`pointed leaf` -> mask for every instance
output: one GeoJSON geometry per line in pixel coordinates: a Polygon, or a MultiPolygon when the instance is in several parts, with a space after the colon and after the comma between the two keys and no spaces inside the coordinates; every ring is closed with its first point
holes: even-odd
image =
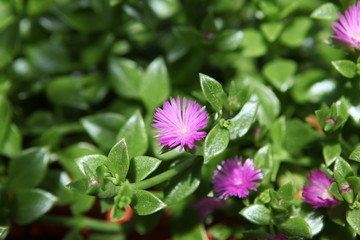
{"type": "Polygon", "coordinates": [[[9,173],[8,186],[10,189],[29,188],[35,187],[39,185],[44,178],[49,160],[50,154],[46,148],[32,148],[26,150],[22,152],[18,155],[11,159],[9,169],[9,173]]]}
{"type": "Polygon", "coordinates": [[[129,155],[129,159],[130,158],[141,155],[145,153],[148,147],[148,137],[147,135],[145,126],[144,121],[139,111],[136,111],[128,120],[125,124],[121,129],[116,139],[120,139],[124,138],[126,142],[128,150],[129,155]]]}
{"type": "Polygon", "coordinates": [[[102,113],[99,114],[88,116],[81,119],[81,123],[86,131],[94,141],[102,148],[108,151],[116,142],[117,133],[125,122],[125,118],[122,115],[114,113],[102,113]]]}
{"type": "Polygon", "coordinates": [[[336,60],[338,61],[333,61],[331,62],[335,69],[342,75],[347,78],[353,78],[356,74],[356,64],[353,62],[349,60],[336,60]]]}
{"type": "Polygon", "coordinates": [[[352,209],[348,209],[346,213],[346,220],[349,224],[356,232],[356,233],[360,235],[360,217],[359,219],[360,213],[360,208],[356,208],[352,209]]]}
{"type": "Polygon", "coordinates": [[[205,140],[204,149],[204,160],[205,164],[207,162],[217,155],[221,153],[225,150],[228,145],[230,139],[230,135],[228,130],[224,128],[223,128],[218,124],[210,131],[205,140]]]}
{"type": "Polygon", "coordinates": [[[141,98],[146,107],[149,112],[151,112],[160,104],[164,101],[168,99],[170,91],[170,85],[169,78],[166,66],[164,62],[160,57],[150,63],[141,82],[140,89],[141,98]]]}
{"type": "Polygon", "coordinates": [[[134,195],[131,204],[131,206],[138,215],[149,215],[158,211],[166,207],[166,204],[164,203],[157,197],[153,194],[148,191],[142,190],[136,190],[135,192],[134,190],[134,195]]]}
{"type": "Polygon", "coordinates": [[[96,179],[97,175],[96,173],[96,169],[100,166],[106,166],[107,161],[108,161],[106,156],[95,154],[97,155],[87,155],[79,158],[75,160],[79,168],[84,175],[89,177],[92,179],[96,179]]]}
{"type": "Polygon", "coordinates": [[[355,150],[350,154],[349,159],[359,162],[360,162],[360,146],[357,146],[355,150]]]}
{"type": "Polygon", "coordinates": [[[51,194],[43,190],[39,189],[25,189],[19,190],[14,192],[14,198],[11,203],[11,207],[12,211],[11,210],[12,217],[16,223],[21,224],[21,225],[30,223],[44,214],[53,206],[57,198],[51,194]]]}
{"type": "Polygon", "coordinates": [[[229,120],[233,123],[234,127],[230,129],[230,138],[233,140],[237,138],[239,138],[243,136],[247,133],[255,119],[259,103],[257,97],[254,95],[243,107],[239,113],[234,117],[229,120]]]}
{"type": "Polygon", "coordinates": [[[311,238],[312,236],[312,230],[311,228],[303,218],[299,217],[293,217],[295,218],[290,218],[281,224],[280,227],[282,230],[290,236],[296,236],[300,237],[311,238]]]}
{"type": "Polygon", "coordinates": [[[251,222],[260,225],[268,225],[270,222],[271,211],[263,205],[256,204],[245,208],[240,212],[241,215],[251,222]]]}
{"type": "Polygon", "coordinates": [[[125,178],[127,174],[129,167],[129,158],[126,143],[124,139],[122,139],[111,149],[108,156],[108,160],[106,165],[108,166],[110,172],[117,178],[122,182],[125,178]]]}
{"type": "Polygon", "coordinates": [[[203,93],[207,100],[211,105],[214,109],[215,111],[220,113],[222,110],[223,103],[226,99],[226,95],[220,83],[214,79],[204,74],[200,74],[200,80],[201,86],[203,93]]]}
{"type": "Polygon", "coordinates": [[[279,59],[277,60],[273,60],[273,61],[266,64],[263,69],[263,73],[268,79],[272,85],[278,89],[283,92],[287,91],[293,84],[294,82],[294,75],[296,71],[297,67],[297,65],[294,61],[287,59],[279,59]]]}
{"type": "Polygon", "coordinates": [[[156,158],[145,156],[138,156],[131,159],[130,163],[130,167],[128,177],[128,179],[134,182],[137,182],[142,180],[145,178],[155,170],[157,169],[161,162],[162,161],[156,158]]]}
{"type": "Polygon", "coordinates": [[[338,9],[336,5],[332,3],[326,3],[317,8],[312,12],[310,16],[315,19],[330,20],[332,21],[337,20],[338,16],[338,9]]]}

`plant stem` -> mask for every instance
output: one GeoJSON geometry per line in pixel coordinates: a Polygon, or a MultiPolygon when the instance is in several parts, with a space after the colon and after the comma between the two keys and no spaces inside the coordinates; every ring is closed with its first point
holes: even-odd
{"type": "Polygon", "coordinates": [[[37,222],[54,224],[62,226],[75,228],[80,229],[88,228],[94,230],[105,232],[118,232],[124,229],[123,228],[122,226],[118,224],[110,224],[104,221],[87,217],[70,217],[58,216],[50,215],[46,215],[37,220],[39,221],[37,222]]]}
{"type": "Polygon", "coordinates": [[[170,169],[160,174],[146,180],[131,184],[132,188],[136,190],[140,190],[147,189],[151,187],[155,186],[162,182],[163,182],[168,179],[175,176],[186,169],[194,163],[194,159],[195,158],[191,157],[173,168],[170,169]]]}

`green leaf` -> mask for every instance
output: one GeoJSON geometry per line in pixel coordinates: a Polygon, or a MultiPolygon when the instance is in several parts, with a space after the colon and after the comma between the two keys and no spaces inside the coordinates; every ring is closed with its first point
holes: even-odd
{"type": "Polygon", "coordinates": [[[224,30],[221,34],[221,35],[216,37],[216,41],[217,47],[220,51],[233,51],[237,49],[238,49],[244,35],[242,31],[236,30],[224,30]]]}
{"type": "Polygon", "coordinates": [[[143,101],[148,111],[151,112],[157,107],[164,101],[168,99],[170,91],[170,83],[168,74],[166,66],[164,62],[161,58],[157,58],[150,63],[146,70],[144,77],[142,79],[139,92],[143,101]]]}
{"type": "Polygon", "coordinates": [[[241,110],[236,116],[228,121],[232,122],[234,127],[231,128],[229,132],[230,132],[230,139],[235,140],[233,139],[239,138],[243,136],[247,133],[255,119],[259,103],[257,98],[254,94],[253,97],[243,106],[241,110]]]}
{"type": "Polygon", "coordinates": [[[353,61],[347,60],[337,60],[331,62],[335,69],[343,76],[347,78],[353,78],[356,74],[356,65],[353,61]]]}
{"type": "Polygon", "coordinates": [[[301,46],[304,42],[307,36],[309,29],[311,28],[312,22],[307,16],[304,16],[295,18],[294,19],[288,26],[287,25],[281,36],[280,39],[282,43],[289,47],[297,47],[301,46]]]}
{"type": "Polygon", "coordinates": [[[259,31],[255,30],[255,28],[248,28],[250,29],[245,29],[243,32],[244,35],[242,40],[240,43],[241,48],[242,46],[242,50],[241,54],[246,57],[249,57],[254,58],[259,57],[265,54],[267,50],[267,48],[263,38],[259,31]]]}
{"type": "Polygon", "coordinates": [[[129,167],[130,162],[129,161],[129,157],[126,143],[124,139],[123,139],[114,145],[114,146],[110,151],[108,157],[107,167],[108,167],[110,172],[117,178],[122,182],[125,178],[127,174],[129,167]]]}
{"type": "Polygon", "coordinates": [[[98,179],[97,178],[96,169],[100,166],[106,166],[108,160],[106,156],[95,154],[97,155],[89,155],[81,157],[75,160],[79,168],[84,175],[90,177],[91,180],[100,180],[98,179]]]}
{"type": "Polygon", "coordinates": [[[226,226],[222,224],[216,224],[218,225],[211,226],[209,230],[210,235],[214,238],[218,240],[225,240],[229,239],[232,233],[232,229],[231,228],[226,226]]]}
{"type": "Polygon", "coordinates": [[[148,147],[148,138],[143,118],[139,111],[136,111],[128,120],[122,128],[117,136],[117,139],[121,139],[124,138],[127,144],[128,149],[129,157],[130,158],[141,155],[145,153],[148,147]]]}
{"type": "Polygon", "coordinates": [[[18,43],[20,38],[19,33],[19,21],[14,21],[14,22],[5,27],[5,29],[1,29],[0,42],[0,51],[2,54],[2,56],[0,60],[0,68],[1,68],[7,64],[12,60],[13,56],[16,51],[18,43]]]}
{"type": "Polygon", "coordinates": [[[135,190],[131,205],[135,212],[139,215],[149,215],[158,211],[166,207],[166,204],[164,203],[158,198],[153,194],[147,191],[143,190],[135,190]]]}
{"type": "Polygon", "coordinates": [[[278,59],[270,62],[265,65],[263,69],[263,73],[268,79],[272,85],[278,89],[283,92],[285,92],[293,85],[294,81],[294,75],[296,71],[297,67],[297,63],[293,61],[288,59],[278,59]]]}
{"type": "Polygon", "coordinates": [[[128,181],[125,181],[120,187],[117,194],[114,198],[114,207],[117,208],[123,209],[128,206],[131,202],[132,201],[133,191],[128,181]]]}
{"type": "Polygon", "coordinates": [[[359,162],[360,162],[360,146],[357,146],[355,150],[352,152],[351,153],[349,157],[349,159],[359,162]]]}
{"type": "Polygon", "coordinates": [[[276,40],[283,29],[284,27],[284,23],[282,22],[266,22],[261,25],[261,30],[265,36],[268,41],[272,42],[276,40]]]}
{"type": "Polygon", "coordinates": [[[0,95],[0,117],[1,115],[0,122],[0,148],[1,150],[4,146],[7,135],[10,125],[10,120],[11,114],[10,105],[8,101],[4,96],[0,95]]]}
{"type": "Polygon", "coordinates": [[[346,178],[350,176],[354,176],[353,171],[350,165],[343,159],[339,157],[338,157],[335,163],[334,169],[334,173],[335,179],[338,174],[344,178],[346,178]]]}
{"type": "Polygon", "coordinates": [[[280,197],[280,198],[288,200],[292,200],[294,197],[296,189],[295,188],[293,183],[292,182],[288,182],[279,188],[278,193],[280,197]]]}
{"type": "Polygon", "coordinates": [[[224,128],[223,128],[218,124],[210,131],[205,140],[204,147],[204,162],[206,163],[211,160],[211,159],[217,155],[218,155],[224,151],[228,145],[230,139],[230,135],[228,130],[224,128]]]}
{"type": "Polygon", "coordinates": [[[137,156],[130,160],[130,165],[129,172],[127,178],[135,183],[144,179],[155,170],[157,169],[161,162],[162,161],[158,159],[153,157],[143,156],[137,156]]]}
{"type": "Polygon", "coordinates": [[[280,227],[287,235],[292,236],[303,237],[308,238],[312,238],[312,230],[311,228],[303,218],[299,217],[293,217],[295,218],[290,218],[283,222],[280,226],[280,227]]]}
{"type": "Polygon", "coordinates": [[[50,154],[46,148],[32,148],[23,151],[18,155],[11,159],[9,169],[8,188],[13,189],[30,188],[38,186],[44,178],[49,160],[50,154]]]}
{"type": "MultiPolygon", "coordinates": [[[[8,133],[6,137],[2,150],[0,146],[0,151],[1,153],[10,157],[13,157],[21,151],[22,138],[21,133],[19,129],[15,124],[11,124],[9,130],[8,128],[8,133]]],[[[1,143],[0,145],[1,147],[1,143]]]]}
{"type": "Polygon", "coordinates": [[[139,93],[143,71],[139,68],[135,62],[128,59],[118,59],[112,58],[109,63],[110,79],[116,93],[123,97],[135,99],[139,99],[140,96],[139,93]]]}
{"type": "Polygon", "coordinates": [[[259,105],[260,103],[257,113],[257,118],[261,125],[270,126],[277,118],[280,112],[280,102],[279,100],[273,91],[266,86],[262,84],[255,84],[255,88],[254,91],[257,96],[259,100],[259,105]]]}
{"type": "Polygon", "coordinates": [[[346,220],[350,226],[354,229],[356,233],[360,235],[360,217],[359,219],[360,213],[360,208],[356,208],[352,209],[348,209],[346,213],[346,220]]]}
{"type": "Polygon", "coordinates": [[[255,224],[262,225],[267,225],[270,223],[271,215],[271,211],[263,205],[256,204],[245,208],[240,212],[241,215],[251,222],[255,224]]]}
{"type": "Polygon", "coordinates": [[[226,95],[220,83],[214,79],[206,75],[200,73],[200,81],[202,90],[204,95],[208,102],[209,102],[216,112],[221,113],[222,111],[223,102],[226,101],[226,95]]]}
{"type": "Polygon", "coordinates": [[[338,157],[340,156],[341,152],[341,145],[337,143],[335,144],[326,144],[323,148],[323,155],[325,160],[326,166],[330,166],[337,158],[338,157]]]}
{"type": "Polygon", "coordinates": [[[337,20],[338,16],[338,9],[336,5],[332,3],[324,3],[324,4],[317,8],[311,13],[310,17],[315,19],[326,20],[332,21],[337,20]]]}
{"type": "Polygon", "coordinates": [[[271,145],[265,145],[257,151],[254,157],[254,165],[259,168],[265,171],[264,177],[262,181],[264,183],[270,184],[270,181],[275,181],[276,175],[278,170],[279,164],[273,160],[272,151],[271,145]]]}
{"type": "Polygon", "coordinates": [[[320,233],[322,229],[323,229],[325,224],[324,223],[324,216],[318,212],[310,212],[310,213],[306,215],[304,219],[307,223],[311,229],[311,233],[313,237],[314,236],[319,233],[320,233]]]}
{"type": "Polygon", "coordinates": [[[199,187],[200,183],[200,174],[202,163],[200,160],[198,163],[193,165],[191,170],[185,171],[172,178],[166,183],[164,191],[165,196],[163,201],[168,205],[172,205],[177,202],[180,201],[189,196],[199,187]]]}
{"type": "Polygon", "coordinates": [[[66,106],[80,109],[84,110],[88,109],[89,106],[85,99],[82,95],[80,89],[79,82],[75,78],[68,76],[63,76],[52,80],[47,84],[46,88],[46,92],[47,96],[50,100],[52,102],[56,105],[61,106],[66,106]]]}
{"type": "Polygon", "coordinates": [[[40,189],[25,189],[19,190],[14,192],[14,197],[11,203],[11,207],[12,211],[11,212],[13,220],[17,223],[23,225],[28,224],[41,216],[51,209],[57,199],[56,197],[49,193],[40,189]]]}
{"type": "Polygon", "coordinates": [[[102,148],[108,150],[116,143],[117,133],[125,122],[125,118],[122,115],[114,113],[103,113],[99,114],[88,116],[81,119],[81,123],[85,130],[96,143],[102,148]]]}

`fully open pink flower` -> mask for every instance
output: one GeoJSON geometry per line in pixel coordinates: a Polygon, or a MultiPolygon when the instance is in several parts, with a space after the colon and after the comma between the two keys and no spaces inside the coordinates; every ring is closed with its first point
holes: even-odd
{"type": "Polygon", "coordinates": [[[335,180],[328,177],[325,173],[320,170],[313,170],[307,178],[310,184],[310,186],[304,186],[303,189],[303,194],[304,201],[312,205],[315,210],[319,207],[330,207],[335,205],[340,201],[334,197],[329,191],[331,184],[336,181],[335,180]]]}
{"type": "Polygon", "coordinates": [[[154,123],[152,126],[159,129],[153,131],[158,132],[157,137],[161,146],[166,146],[173,148],[180,145],[180,150],[181,152],[186,145],[190,150],[195,146],[195,142],[205,137],[207,133],[204,131],[199,131],[207,126],[208,120],[208,114],[205,109],[205,106],[201,107],[198,103],[188,100],[184,97],[181,103],[180,97],[174,98],[170,97],[170,101],[165,101],[163,104],[163,109],[157,107],[154,117],[154,123]]]}
{"type": "Polygon", "coordinates": [[[350,47],[360,50],[360,2],[357,2],[357,3],[353,5],[347,10],[346,10],[344,15],[343,16],[340,12],[339,15],[339,20],[333,22],[334,26],[333,28],[332,28],[335,33],[336,34],[330,37],[337,39],[350,45],[350,47]]]}
{"type": "Polygon", "coordinates": [[[260,184],[254,180],[263,179],[263,175],[260,170],[253,166],[253,159],[247,159],[243,165],[242,161],[240,157],[235,157],[235,158],[224,161],[221,164],[217,166],[217,170],[214,172],[213,181],[214,189],[215,193],[219,198],[226,199],[231,196],[235,196],[241,198],[247,197],[249,194],[249,190],[257,190],[256,186],[260,184]]]}

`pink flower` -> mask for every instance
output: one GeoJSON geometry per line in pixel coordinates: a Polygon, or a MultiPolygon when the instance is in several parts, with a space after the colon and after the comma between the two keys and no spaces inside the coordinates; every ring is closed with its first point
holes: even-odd
{"type": "Polygon", "coordinates": [[[356,49],[360,49],[360,2],[359,2],[349,7],[349,9],[345,11],[345,16],[340,13],[339,14],[339,20],[333,22],[334,26],[333,28],[332,28],[335,33],[336,34],[330,37],[335,38],[350,45],[351,47],[356,49]]]}
{"type": "Polygon", "coordinates": [[[207,133],[204,131],[199,131],[207,126],[208,120],[208,114],[205,109],[205,106],[201,107],[198,103],[188,100],[184,97],[181,104],[180,97],[174,98],[170,97],[170,101],[165,101],[163,104],[163,109],[157,107],[154,117],[154,123],[152,126],[159,129],[153,131],[159,133],[154,137],[157,137],[161,146],[167,146],[171,148],[174,148],[180,145],[180,150],[181,152],[186,145],[191,150],[195,145],[195,141],[198,141],[205,137],[207,133]]]}
{"type": "Polygon", "coordinates": [[[310,184],[310,186],[304,186],[303,189],[303,194],[302,194],[304,201],[312,205],[315,210],[319,207],[330,207],[335,205],[340,201],[334,197],[329,191],[330,186],[335,180],[328,177],[325,173],[320,170],[313,170],[307,178],[310,184]]]}
{"type": "Polygon", "coordinates": [[[241,198],[247,197],[249,194],[249,190],[257,191],[256,186],[260,184],[254,180],[263,179],[263,175],[260,170],[253,166],[253,159],[247,159],[243,165],[241,157],[235,157],[235,158],[224,161],[218,166],[214,173],[213,180],[214,189],[215,193],[219,198],[226,199],[230,196],[235,196],[241,198]]]}
{"type": "Polygon", "coordinates": [[[202,222],[205,222],[206,218],[215,210],[223,206],[226,202],[225,200],[214,197],[206,197],[201,199],[195,203],[193,205],[194,210],[197,212],[202,222]]]}

